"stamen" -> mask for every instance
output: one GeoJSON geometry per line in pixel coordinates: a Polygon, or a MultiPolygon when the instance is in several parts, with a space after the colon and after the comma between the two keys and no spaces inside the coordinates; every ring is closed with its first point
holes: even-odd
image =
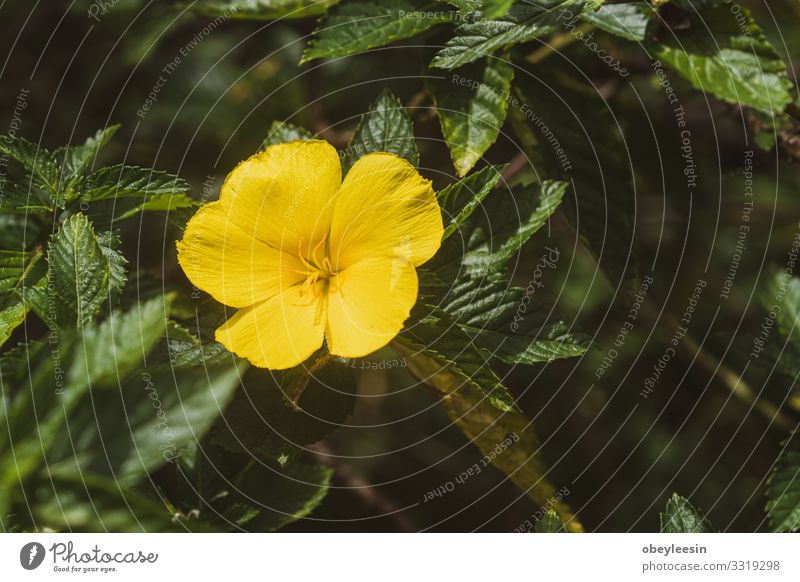
{"type": "Polygon", "coordinates": [[[323,310],[325,300],[324,296],[318,303],[314,321],[315,325],[319,325],[322,319],[324,308],[323,310]]]}
{"type": "Polygon", "coordinates": [[[302,244],[303,240],[301,237],[298,241],[298,247],[297,254],[302,263],[310,270],[316,270],[316,267],[306,260],[302,251],[302,244]]]}

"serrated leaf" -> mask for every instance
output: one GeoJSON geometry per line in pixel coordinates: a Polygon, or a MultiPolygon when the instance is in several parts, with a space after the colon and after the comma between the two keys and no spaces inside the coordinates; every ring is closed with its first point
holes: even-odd
{"type": "Polygon", "coordinates": [[[661,533],[709,533],[714,531],[713,527],[707,519],[686,499],[674,492],[666,506],[665,512],[660,514],[661,528],[661,533]]]}
{"type": "Polygon", "coordinates": [[[772,530],[776,532],[792,532],[800,530],[800,434],[796,429],[786,441],[782,443],[782,450],[774,466],[767,482],[766,491],[767,504],[766,508],[772,530]]]}
{"type": "Polygon", "coordinates": [[[30,175],[32,184],[37,187],[49,192],[52,196],[56,196],[59,190],[60,168],[52,153],[45,148],[18,136],[2,135],[0,139],[0,152],[9,156],[19,162],[30,175]]]}
{"type": "Polygon", "coordinates": [[[1,301],[0,302],[0,347],[7,341],[15,329],[23,323],[28,312],[28,308],[19,296],[13,295],[1,301]]]}
{"type": "Polygon", "coordinates": [[[222,345],[217,342],[213,342],[199,345],[189,342],[172,339],[170,339],[169,344],[170,359],[173,370],[180,370],[186,368],[197,366],[204,366],[227,363],[235,363],[236,359],[234,355],[227,351],[222,345]]]}
{"type": "Polygon", "coordinates": [[[148,168],[118,164],[103,168],[91,173],[86,179],[82,187],[81,200],[85,202],[91,202],[113,198],[144,197],[160,197],[182,194],[189,191],[189,183],[175,175],[148,168]]]}
{"type": "Polygon", "coordinates": [[[446,373],[483,396],[491,405],[502,411],[509,411],[516,407],[514,399],[491,368],[489,361],[472,341],[470,337],[456,324],[447,312],[432,306],[419,303],[413,309],[406,328],[395,339],[396,344],[403,347],[406,352],[417,353],[432,360],[446,373]]]}
{"type": "Polygon", "coordinates": [[[533,40],[557,31],[568,10],[570,14],[580,14],[585,4],[584,0],[530,0],[523,3],[515,4],[502,19],[494,20],[486,20],[463,24],[456,29],[454,37],[440,50],[431,62],[431,66],[446,69],[455,69],[502,49],[533,40]]]}
{"type": "Polygon", "coordinates": [[[167,305],[163,297],[157,297],[145,303],[139,304],[125,313],[112,312],[101,324],[85,328],[81,336],[81,348],[84,353],[83,357],[76,358],[76,371],[71,372],[71,376],[90,378],[93,389],[118,388],[120,381],[124,380],[133,372],[137,370],[159,340],[165,334],[167,305]]]}
{"type": "Polygon", "coordinates": [[[648,26],[655,16],[655,11],[650,5],[639,2],[631,2],[619,4],[609,4],[601,6],[599,10],[595,11],[588,10],[583,13],[581,19],[592,24],[601,30],[630,41],[641,41],[645,40],[648,26]]]}
{"type": "Polygon", "coordinates": [[[84,202],[131,197],[155,197],[159,199],[188,192],[190,188],[187,182],[177,176],[164,172],[151,169],[119,164],[102,168],[89,175],[82,185],[82,192],[79,198],[84,202]]]}
{"type": "Polygon", "coordinates": [[[186,524],[193,530],[192,522],[198,519],[212,525],[214,529],[258,532],[275,530],[310,513],[321,501],[328,489],[333,470],[325,466],[300,462],[253,462],[252,455],[245,453],[233,453],[217,446],[205,438],[193,454],[182,457],[179,461],[186,484],[176,495],[176,501],[193,519],[186,524]]]}
{"type": "Polygon", "coordinates": [[[30,280],[33,269],[38,265],[43,253],[39,250],[31,252],[0,251],[0,347],[6,342],[12,333],[24,320],[29,310],[29,306],[23,301],[23,290],[26,282],[30,280]]]}
{"type": "Polygon", "coordinates": [[[114,221],[121,221],[138,215],[144,212],[172,212],[179,209],[187,209],[199,206],[199,202],[183,194],[165,194],[159,195],[149,196],[146,201],[128,208],[123,205],[117,204],[117,207],[121,210],[125,210],[114,217],[114,221]]]}
{"type": "Polygon", "coordinates": [[[314,32],[313,37],[303,54],[301,64],[319,58],[345,56],[385,45],[391,42],[414,36],[438,24],[453,21],[450,13],[445,10],[433,10],[430,4],[421,0],[382,0],[378,2],[357,0],[340,4],[332,8],[329,13],[314,32]]]}
{"type": "Polygon", "coordinates": [[[72,190],[85,173],[96,160],[98,153],[110,140],[119,129],[121,125],[114,125],[99,131],[94,136],[87,139],[84,144],[77,146],[66,146],[56,149],[53,154],[62,176],[61,190],[66,192],[62,192],[63,199],[70,200],[77,194],[72,190]]]}
{"type": "Polygon", "coordinates": [[[9,180],[6,177],[0,176],[0,213],[10,213],[26,215],[39,215],[51,213],[52,209],[47,200],[43,200],[38,191],[34,188],[30,188],[9,180]]]}
{"type": "Polygon", "coordinates": [[[445,226],[443,240],[447,238],[457,230],[462,223],[468,219],[486,197],[494,188],[500,179],[505,166],[488,166],[459,181],[448,186],[437,193],[437,197],[441,208],[445,226]]]}
{"type": "Polygon", "coordinates": [[[29,252],[0,250],[0,297],[14,291],[21,283],[25,274],[41,256],[41,251],[29,252]]]}
{"type": "Polygon", "coordinates": [[[313,139],[313,135],[310,132],[303,128],[287,122],[273,121],[267,137],[262,144],[260,149],[264,149],[270,145],[295,141],[313,139]]]}
{"type": "Polygon", "coordinates": [[[737,18],[733,17],[728,7],[720,6],[697,13],[693,10],[687,12],[690,24],[683,30],[665,35],[662,41],[653,45],[651,49],[655,57],[687,79],[697,88],[732,103],[751,107],[772,114],[778,113],[792,101],[792,83],[783,60],[766,38],[762,30],[751,17],[747,9],[741,7],[741,13],[746,20],[748,32],[744,32],[737,18]]]}
{"type": "Polygon", "coordinates": [[[401,103],[389,90],[385,89],[373,103],[367,113],[363,115],[355,132],[347,148],[343,161],[343,170],[345,174],[358,159],[368,153],[375,152],[386,152],[393,153],[408,160],[412,165],[417,166],[419,162],[419,155],[414,138],[412,123],[401,103]]]}
{"type": "Polygon", "coordinates": [[[234,19],[267,21],[281,19],[299,19],[323,14],[339,0],[196,0],[191,2],[180,1],[174,4],[179,8],[187,6],[193,11],[211,17],[222,17],[234,19]]]}
{"type": "MultiPolygon", "coordinates": [[[[167,369],[157,370],[152,374],[134,377],[121,387],[122,403],[119,394],[115,396],[116,406],[107,400],[104,406],[105,416],[101,424],[102,439],[113,452],[110,460],[94,457],[98,467],[114,473],[118,479],[134,482],[161,465],[172,462],[197,443],[218,417],[230,400],[239,382],[241,369],[234,366],[217,366],[191,371],[184,369],[178,375],[167,369]],[[123,422],[131,428],[123,433],[114,426],[123,422]]],[[[96,455],[96,446],[87,446],[86,453],[96,455]]]]}
{"type": "Polygon", "coordinates": [[[352,369],[335,361],[308,375],[305,370],[278,372],[263,375],[263,382],[253,388],[244,387],[239,390],[212,432],[212,439],[214,443],[232,452],[243,452],[264,459],[276,459],[285,455],[296,455],[300,447],[317,442],[341,426],[354,408],[356,387],[352,369]],[[300,394],[296,406],[289,405],[288,396],[300,394]],[[293,385],[297,382],[305,382],[303,389],[299,390],[293,385]]]}
{"type": "Polygon", "coordinates": [[[111,292],[118,292],[122,290],[127,281],[127,268],[128,262],[119,249],[121,245],[121,240],[118,231],[105,231],[97,235],[97,241],[100,247],[101,251],[107,262],[109,273],[109,288],[111,292]]]}
{"type": "Polygon", "coordinates": [[[524,243],[543,226],[561,202],[568,183],[557,181],[546,181],[540,184],[514,187],[511,191],[503,189],[496,190],[484,200],[482,209],[475,213],[457,230],[458,235],[450,237],[427,267],[446,279],[456,275],[481,277],[504,270],[508,261],[516,254],[524,243]]]}
{"type": "Polygon", "coordinates": [[[624,293],[632,294],[635,285],[634,220],[636,204],[630,167],[623,138],[606,102],[593,89],[571,78],[537,67],[530,74],[520,75],[516,84],[520,99],[525,105],[525,109],[513,110],[514,127],[528,156],[538,161],[537,168],[549,178],[564,176],[571,179],[574,191],[565,201],[566,216],[584,239],[614,286],[621,282],[624,293]],[[582,111],[592,111],[592,116],[575,115],[582,111]]]}
{"type": "Polygon", "coordinates": [[[157,298],[85,331],[68,378],[80,377],[93,384],[92,405],[77,407],[69,414],[69,425],[83,427],[73,442],[52,448],[49,466],[53,474],[66,474],[78,468],[113,477],[122,483],[132,484],[157,468],[178,458],[197,443],[228,403],[240,379],[242,366],[210,366],[193,370],[184,368],[177,374],[169,367],[169,353],[158,354],[158,346],[166,325],[165,301],[157,298]]]}
{"type": "Polygon", "coordinates": [[[486,395],[465,381],[448,366],[444,366],[426,353],[399,344],[399,349],[406,359],[409,371],[433,389],[440,399],[440,405],[470,441],[481,450],[491,464],[508,475],[509,479],[536,503],[542,506],[548,504],[557,512],[569,531],[582,532],[582,527],[565,503],[555,497],[556,489],[544,479],[545,468],[540,456],[540,444],[529,419],[519,412],[499,410],[489,402],[486,395]]]}
{"type": "Polygon", "coordinates": [[[533,294],[527,294],[526,290],[510,286],[502,279],[483,278],[479,279],[464,278],[458,280],[449,290],[447,296],[442,299],[442,306],[488,357],[495,357],[509,364],[530,364],[581,355],[589,348],[590,338],[584,334],[573,331],[563,322],[557,319],[551,309],[538,302],[533,294]]]}
{"type": "Polygon", "coordinates": [[[555,511],[549,508],[542,518],[537,521],[534,527],[534,533],[566,533],[566,528],[555,511]]]}
{"type": "Polygon", "coordinates": [[[75,214],[66,220],[59,230],[51,239],[47,257],[49,282],[52,287],[52,298],[56,308],[55,315],[60,325],[69,326],[81,326],[92,320],[108,296],[110,289],[110,274],[109,263],[102,250],[89,220],[83,214],[75,214]]]}
{"type": "Polygon", "coordinates": [[[466,175],[496,140],[505,120],[514,70],[510,63],[490,57],[481,61],[462,67],[443,78],[430,78],[425,82],[434,100],[442,131],[459,177],[466,175]]]}
{"type": "Polygon", "coordinates": [[[221,499],[223,506],[213,508],[245,530],[253,532],[261,532],[274,531],[309,514],[319,505],[326,494],[333,474],[333,469],[318,464],[298,463],[291,463],[280,470],[253,463],[235,479],[235,489],[221,499]]]}

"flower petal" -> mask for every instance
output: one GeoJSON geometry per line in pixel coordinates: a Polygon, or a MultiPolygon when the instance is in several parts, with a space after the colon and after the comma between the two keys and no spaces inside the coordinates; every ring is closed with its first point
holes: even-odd
{"type": "Polygon", "coordinates": [[[291,368],[303,362],[323,344],[325,320],[324,304],[321,299],[313,299],[308,296],[308,289],[296,284],[263,303],[240,310],[216,331],[215,339],[232,352],[248,360],[255,366],[278,370],[291,368]]]}
{"type": "Polygon", "coordinates": [[[439,248],[443,232],[441,212],[430,181],[423,179],[409,162],[395,155],[386,153],[373,153],[360,158],[349,171],[338,194],[331,224],[330,253],[335,267],[343,269],[363,259],[379,256],[397,256],[407,259],[416,266],[430,259],[439,248]]]}
{"type": "Polygon", "coordinates": [[[270,146],[239,164],[228,176],[222,186],[220,200],[229,214],[231,220],[252,236],[282,251],[297,254],[301,244],[305,253],[316,245],[327,234],[336,193],[341,183],[341,163],[336,151],[328,142],[318,140],[304,140],[270,146]]]}
{"type": "Polygon", "coordinates": [[[326,329],[326,338],[329,351],[335,355],[352,358],[365,356],[386,345],[401,329],[417,299],[418,285],[416,270],[410,262],[401,258],[388,259],[381,257],[363,260],[352,265],[331,280],[328,297],[328,321],[326,329]]]}
{"type": "Polygon", "coordinates": [[[235,224],[229,221],[224,209],[219,202],[213,202],[200,208],[187,224],[182,241],[177,242],[178,260],[187,277],[198,288],[209,293],[219,302],[234,307],[246,307],[263,301],[303,279],[305,268],[296,256],[283,253],[252,237],[235,224]]]}

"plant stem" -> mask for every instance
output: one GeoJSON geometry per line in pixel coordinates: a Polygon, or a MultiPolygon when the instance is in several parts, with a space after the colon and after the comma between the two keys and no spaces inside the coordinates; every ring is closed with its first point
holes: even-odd
{"type": "MultiPolygon", "coordinates": [[[[722,363],[720,359],[703,348],[691,334],[686,334],[679,345],[679,351],[687,360],[696,361],[714,377],[727,387],[738,399],[760,412],[770,424],[785,430],[792,430],[796,424],[793,420],[772,403],[762,398],[758,398],[754,391],[741,375],[728,366],[722,363]]],[[[656,308],[650,301],[645,301],[646,308],[641,311],[652,325],[657,325],[656,308]]],[[[678,328],[678,322],[671,314],[666,314],[661,318],[662,324],[667,323],[669,328],[678,328]]]]}
{"type": "Polygon", "coordinates": [[[550,40],[548,44],[545,44],[525,57],[525,60],[534,64],[538,64],[553,54],[560,49],[578,40],[578,33],[586,33],[595,27],[589,23],[583,23],[572,31],[568,32],[564,32],[554,36],[550,40]]]}

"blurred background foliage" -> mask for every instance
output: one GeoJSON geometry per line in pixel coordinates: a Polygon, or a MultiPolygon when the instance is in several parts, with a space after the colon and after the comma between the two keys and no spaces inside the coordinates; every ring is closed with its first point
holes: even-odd
{"type": "MultiPolygon", "coordinates": [[[[639,271],[652,276],[645,308],[613,365],[600,380],[595,375],[630,309],[630,297],[618,294],[560,213],[520,252],[509,273],[518,285],[527,286],[539,258],[554,244],[562,253],[556,269],[546,270],[539,294],[565,319],[593,337],[593,346],[584,357],[501,369],[500,374],[536,427],[552,485],[569,489],[567,500],[588,530],[653,532],[669,495],[677,490],[706,512],[717,529],[739,531],[766,530],[763,496],[765,481],[787,431],[736,396],[717,366],[740,373],[743,359],[733,340],[741,337],[746,351],[766,314],[758,295],[769,280],[769,265],[784,265],[800,219],[798,126],[789,119],[772,148],[755,146],[760,120],[754,112],[701,93],[675,73],[668,76],[685,109],[700,177],[691,195],[687,191],[674,116],[642,47],[602,33],[597,42],[632,72],[623,80],[579,43],[568,44],[542,62],[545,68],[591,79],[619,122],[636,187],[635,217],[639,271]],[[640,391],[685,309],[699,278],[708,281],[689,331],[703,345],[699,355],[683,349],[665,369],[652,396],[642,400],[640,391]],[[755,206],[746,245],[729,300],[718,299],[735,248],[742,210],[745,154],[753,149],[755,206]]],[[[87,16],[94,1],[9,1],[2,3],[0,127],[9,124],[19,90],[30,90],[19,134],[48,147],[80,142],[108,124],[123,126],[103,152],[103,160],[159,168],[188,180],[197,199],[213,199],[226,172],[260,146],[274,120],[291,121],[344,148],[362,114],[387,86],[410,108],[424,172],[440,187],[457,178],[429,101],[418,97],[431,54],[419,37],[363,54],[297,66],[316,19],[312,18],[271,22],[232,18],[204,36],[203,31],[215,17],[189,8],[190,3],[131,0],[116,2],[95,20],[87,16]],[[160,76],[166,79],[146,115],[138,115],[160,76]],[[192,46],[171,75],[163,68],[192,46]]],[[[332,486],[313,515],[285,527],[292,531],[511,531],[540,510],[500,472],[487,469],[435,501],[422,503],[425,494],[479,461],[482,456],[450,421],[402,366],[380,370],[355,361],[358,399],[345,427],[305,456],[330,466],[329,474],[311,476],[332,486]]],[[[144,216],[121,224],[124,255],[132,261],[131,276],[191,292],[176,265],[174,243],[180,231],[161,215],[144,216]]],[[[790,0],[752,1],[746,4],[790,70],[800,52],[800,4],[790,0]]],[[[800,418],[798,389],[791,378],[770,373],[751,366],[743,377],[793,424],[800,418]]],[[[489,163],[507,163],[520,153],[509,122],[485,158],[489,163]]],[[[264,371],[251,370],[242,378],[247,391],[265,383],[264,371]]],[[[172,474],[152,484],[159,492],[182,487],[172,474]]],[[[436,46],[447,40],[435,29],[421,38],[436,46]]],[[[398,355],[388,349],[367,361],[398,361],[398,355]]],[[[19,240],[9,223],[2,236],[19,240]]],[[[681,27],[681,11],[670,12],[681,27]]],[[[198,472],[196,460],[183,470],[198,472]]]]}

